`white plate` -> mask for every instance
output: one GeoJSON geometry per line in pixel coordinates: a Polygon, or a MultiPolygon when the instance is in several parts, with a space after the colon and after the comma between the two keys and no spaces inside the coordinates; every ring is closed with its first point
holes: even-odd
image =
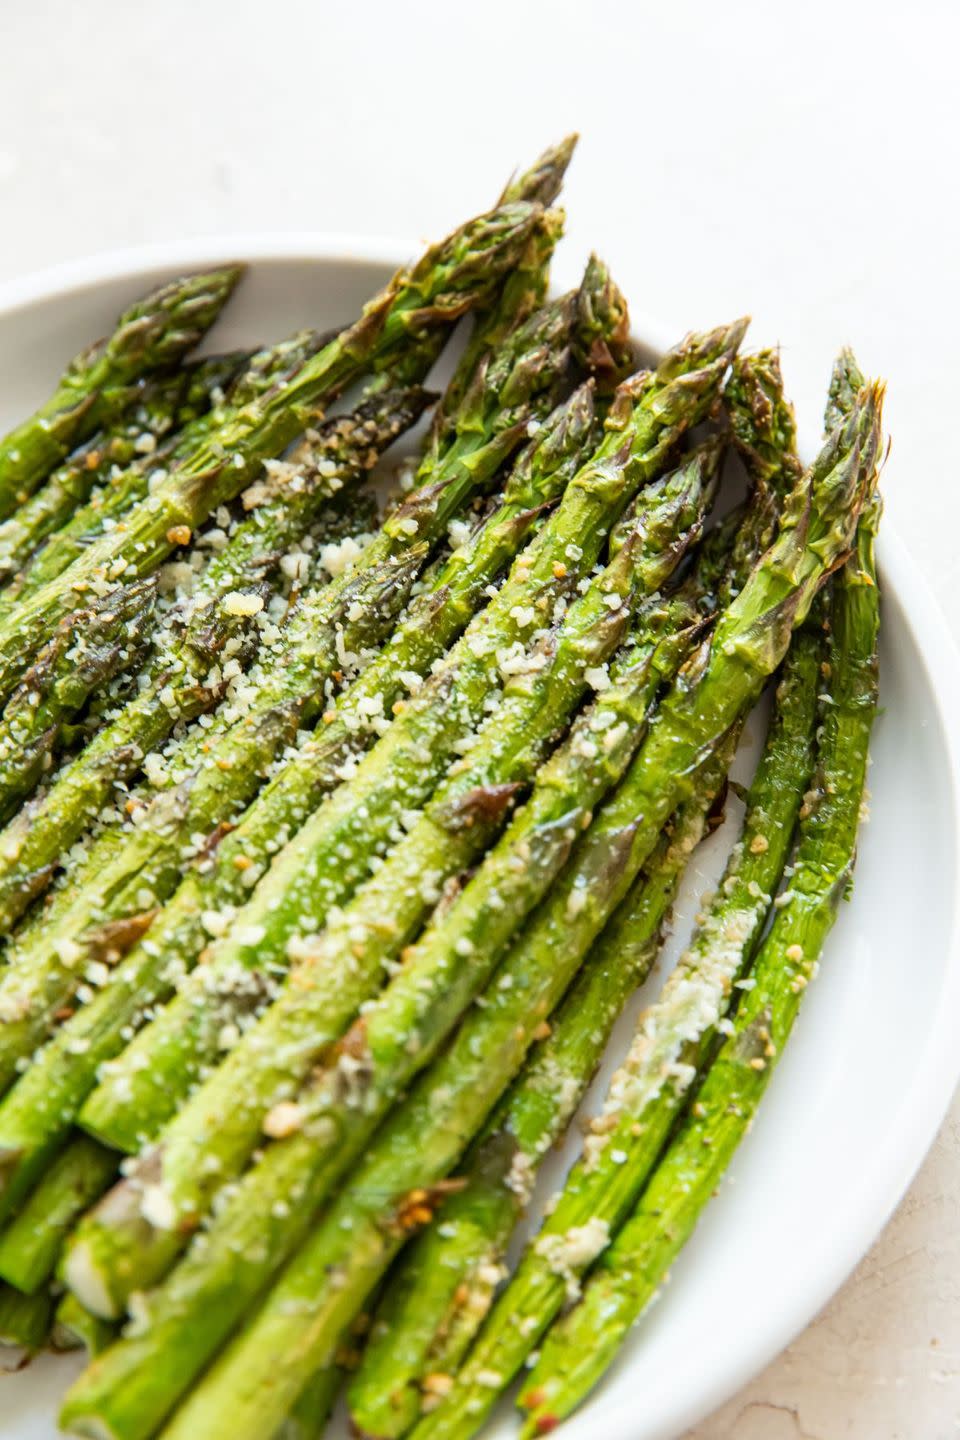
{"type": "MultiPolygon", "coordinates": [[[[588,1405],[562,1432],[574,1440],[602,1431],[608,1440],[673,1440],[759,1370],[813,1317],[867,1249],[899,1200],[934,1137],[960,1071],[956,1026],[960,1008],[960,953],[957,891],[959,690],[956,654],[938,610],[888,527],[879,545],[883,583],[882,714],[875,729],[871,821],[863,833],[854,902],[844,908],[754,1131],[737,1155],[727,1182],[677,1266],[671,1284],[588,1405]]],[[[274,337],[307,323],[322,327],[348,319],[386,276],[399,247],[351,238],[258,236],[163,247],[95,259],[0,289],[0,434],[47,395],[65,359],[110,325],[124,304],[164,277],[216,260],[244,257],[255,263],[214,336],[217,347],[274,337]]],[[[0,1440],[53,1440],[58,1398],[77,1366],[76,1359],[47,1360],[1,1381],[0,1440]]],[[[700,894],[722,867],[730,828],[699,853],[681,898],[667,961],[673,962],[700,894]]],[[[640,321],[637,334],[655,348],[678,338],[640,321]]],[[[511,1434],[514,1424],[505,1409],[493,1433],[511,1434]]]]}

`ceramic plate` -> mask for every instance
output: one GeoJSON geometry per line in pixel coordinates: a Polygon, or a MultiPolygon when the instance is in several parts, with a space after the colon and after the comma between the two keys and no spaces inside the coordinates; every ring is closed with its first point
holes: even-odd
{"type": "MultiPolygon", "coordinates": [[[[958,665],[943,619],[888,526],[879,545],[883,587],[882,704],[873,745],[871,820],[863,831],[854,898],[841,914],[757,1122],[659,1302],[645,1318],[602,1386],[562,1432],[572,1440],[674,1440],[766,1364],[818,1311],[868,1248],[902,1195],[932,1141],[960,1072],[955,1020],[960,1011],[960,929],[958,925],[958,665]]],[[[407,250],[350,237],[250,236],[102,257],[0,289],[0,433],[47,396],[65,360],[110,324],[127,302],[168,276],[220,259],[248,258],[252,269],[214,334],[217,348],[275,337],[307,324],[322,328],[351,318],[407,250]]],[[[47,1359],[0,1381],[0,1440],[53,1440],[58,1399],[78,1366],[70,1359],[47,1359]]],[[[673,937],[641,998],[648,1000],[684,944],[698,898],[719,874],[739,815],[733,801],[726,828],[697,854],[676,909],[673,937]]],[[[662,348],[680,334],[639,319],[636,336],[653,349],[662,348]]],[[[543,1181],[555,1186],[576,1147],[570,1145],[543,1181]]],[[[610,1052],[612,1065],[627,1041],[630,1017],[625,1017],[610,1052]]],[[[489,1433],[509,1435],[515,1424],[506,1406],[489,1433]]],[[[749,741],[737,765],[747,776],[751,759],[749,741]]],[[[730,318],[705,314],[703,325],[730,318]]]]}

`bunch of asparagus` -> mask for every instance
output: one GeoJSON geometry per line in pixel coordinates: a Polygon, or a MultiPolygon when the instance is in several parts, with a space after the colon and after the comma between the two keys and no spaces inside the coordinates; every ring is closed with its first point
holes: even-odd
{"type": "Polygon", "coordinates": [[[242,276],[238,266],[170,283],[140,302],[69,368],[51,400],[0,444],[0,1055],[0,1343],[87,1349],[91,1362],[63,1403],[66,1432],[122,1440],[307,1440],[320,1434],[342,1386],[357,1430],[372,1437],[471,1436],[536,1349],[540,1354],[519,1395],[529,1432],[546,1432],[585,1398],[660,1285],[760,1102],[852,871],[876,687],[878,595],[873,557],[882,393],[843,351],[833,372],[822,453],[804,470],[775,352],[740,355],[745,320],[686,336],[650,370],[634,369],[625,300],[596,256],[573,292],[548,299],[549,264],[564,223],[555,203],[575,144],[571,136],[510,182],[495,206],[398,273],[350,324],[243,353],[188,359],[242,276]],[[546,1154],[569,1127],[625,1004],[651,971],[689,856],[720,819],[742,728],[770,681],[775,689],[766,741],[723,878],[678,966],[646,1012],[562,1190],[511,1274],[505,1258],[546,1154]],[[412,472],[381,515],[369,478],[392,443],[434,407],[412,472]],[[442,396],[422,388],[458,322],[469,315],[470,335],[442,396]],[[731,504],[731,473],[747,475],[746,499],[731,504]]]}

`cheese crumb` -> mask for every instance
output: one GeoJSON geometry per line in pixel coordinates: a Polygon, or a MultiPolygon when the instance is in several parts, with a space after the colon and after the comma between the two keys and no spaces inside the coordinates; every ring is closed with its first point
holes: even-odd
{"type": "Polygon", "coordinates": [[[264,608],[264,601],[261,596],[239,592],[230,592],[224,597],[223,604],[224,609],[228,614],[240,617],[251,617],[261,612],[264,608]]]}

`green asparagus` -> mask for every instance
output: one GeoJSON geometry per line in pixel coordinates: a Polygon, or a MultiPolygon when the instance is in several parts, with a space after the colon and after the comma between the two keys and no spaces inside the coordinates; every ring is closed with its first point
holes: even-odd
{"type": "MultiPolygon", "coordinates": [[[[865,391],[851,420],[831,438],[789,507],[778,539],[670,690],[629,773],[501,968],[514,979],[506,988],[496,976],[486,991],[487,1007],[470,1015],[448,1051],[429,1069],[384,1127],[358,1171],[276,1285],[257,1319],[213,1369],[174,1423],[169,1436],[198,1434],[190,1425],[219,1397],[221,1419],[255,1437],[279,1422],[313,1371],[328,1359],[340,1334],[400,1243],[392,1224],[402,1221],[410,1188],[426,1189],[443,1179],[523,1061],[533,1030],[558,1001],[587,949],[649,854],[669,813],[691,793],[695,771],[727,737],[787,648],[792,625],[803,619],[824,576],[848,550],[876,454],[880,396],[876,389],[865,391]],[[337,1286],[324,1283],[330,1263],[335,1267],[337,1286]],[[270,1368],[270,1386],[259,1384],[265,1362],[270,1368]],[[285,1329],[297,1343],[275,1342],[285,1329]]],[[[276,1143],[238,1186],[171,1276],[152,1296],[148,1313],[132,1334],[103,1355],[72,1390],[64,1409],[63,1422],[129,1440],[150,1434],[280,1263],[305,1239],[334,1163],[305,1183],[302,1139],[295,1135],[276,1143]]],[[[85,1291],[79,1270],[72,1280],[85,1291]]]]}
{"type": "Polygon", "coordinates": [[[748,522],[737,529],[732,563],[727,570],[721,601],[726,604],[734,597],[733,578],[745,575],[758,555],[771,544],[777,531],[782,505],[798,481],[802,468],[796,454],[796,430],[793,410],[784,395],[778,355],[772,350],[749,356],[737,356],[724,395],[724,407],[729,418],[732,437],[744,461],[753,487],[748,522]]]}
{"type": "Polygon", "coordinates": [[[82,707],[92,693],[123,670],[135,669],[152,630],[156,592],[156,576],[120,588],[65,617],[10,697],[0,720],[0,816],[9,816],[17,801],[29,794],[59,748],[65,725],[82,707]]]}
{"type": "MultiPolygon", "coordinates": [[[[19,1064],[49,1032],[59,1012],[84,982],[96,984],[108,978],[100,953],[116,928],[132,925],[135,936],[141,934],[155,907],[173,891],[187,859],[217,839],[217,828],[250,798],[286,745],[294,743],[299,726],[322,701],[324,680],[337,668],[344,645],[353,654],[380,638],[404,601],[424,559],[423,547],[412,547],[405,558],[361,569],[339,593],[336,607],[324,602],[326,587],[304,597],[272,644],[261,640],[261,683],[254,688],[254,698],[204,756],[205,731],[197,732],[196,761],[181,782],[160,793],[136,815],[130,830],[120,830],[109,861],[74,894],[67,890],[67,903],[56,927],[42,923],[23,944],[14,947],[0,984],[0,1089],[12,1082],[19,1064]]],[[[8,1214],[6,1193],[0,1208],[8,1214]]]]}
{"type": "MultiPolygon", "coordinates": [[[[277,1283],[249,1328],[215,1364],[169,1427],[170,1437],[185,1435],[198,1420],[203,1434],[209,1396],[219,1391],[228,1370],[236,1383],[242,1417],[250,1435],[270,1429],[272,1400],[266,1394],[249,1392],[234,1370],[234,1358],[254,1333],[262,1337],[273,1329],[278,1301],[291,1321],[295,1311],[286,1309],[286,1299],[296,1291],[299,1311],[302,1281],[309,1269],[315,1289],[301,1311],[308,1327],[298,1327],[297,1354],[280,1359],[275,1371],[277,1410],[303,1381],[293,1375],[302,1355],[306,1373],[312,1373],[312,1357],[332,1348],[409,1233],[427,1220],[446,1194],[444,1177],[519,1068],[535,1036],[578,969],[585,950],[578,935],[571,946],[559,952],[528,943],[537,919],[523,934],[484,994],[484,1006],[470,1013],[450,1046],[378,1134],[363,1161],[277,1283]],[[343,1287],[320,1278],[319,1255],[323,1264],[334,1255],[336,1277],[343,1273],[343,1287]],[[414,1122],[420,1135],[416,1151],[409,1147],[414,1122]],[[306,1372],[306,1353],[311,1352],[310,1372],[306,1372]]],[[[574,872],[586,851],[593,867],[602,852],[604,873],[595,876],[598,914],[616,891],[617,859],[610,853],[610,835],[600,840],[601,851],[594,850],[590,831],[581,854],[572,861],[574,872]]],[[[691,786],[709,804],[721,783],[729,752],[709,764],[702,788],[691,786]]],[[[277,1167],[266,1162],[258,1184],[277,1167]]]]}
{"type": "MultiPolygon", "coordinates": [[[[173,435],[210,408],[217,393],[228,386],[249,356],[240,353],[209,357],[182,367],[171,376],[141,382],[129,407],[118,418],[69,455],[34,495],[0,526],[0,583],[7,583],[20,571],[39,544],[68,521],[74,511],[85,504],[95,490],[115,483],[116,475],[143,456],[161,454],[173,435]]],[[[3,595],[4,609],[10,593],[18,588],[9,584],[3,595]]]]}
{"type": "Polygon", "coordinates": [[[705,822],[704,805],[693,802],[659,842],[629,900],[634,921],[628,929],[612,919],[549,1027],[550,1034],[539,1043],[510,1091],[505,1095],[457,1171],[467,1186],[446,1200],[438,1217],[415,1242],[392,1278],[348,1394],[352,1423],[359,1434],[379,1437],[404,1435],[424,1408],[429,1411],[448,1390],[464,1352],[482,1321],[502,1277],[507,1242],[528,1198],[538,1166],[567,1127],[601,1057],[613,1025],[632,990],[645,979],[659,948],[662,926],[691,846],[705,822]]]}
{"type": "Polygon", "coordinates": [[[117,1174],[117,1157],[85,1136],[78,1136],[65,1148],[50,1167],[17,1216],[0,1234],[0,1277],[25,1293],[33,1293],[49,1280],[56,1266],[64,1238],[80,1216],[101,1194],[117,1174]]]}
{"type": "MultiPolygon", "coordinates": [[[[642,978],[656,923],[647,933],[641,923],[635,931],[600,946],[564,1006],[550,1039],[543,1043],[478,1140],[466,1165],[467,1189],[445,1202],[442,1225],[434,1224],[417,1244],[388,1290],[384,1308],[350,1390],[351,1411],[358,1429],[368,1435],[400,1435],[415,1421],[419,1408],[419,1386],[424,1383],[427,1403],[436,1401],[486,1312],[525,1187],[514,1183],[512,1160],[530,1179],[541,1156],[564,1126],[589,1075],[624,995],[642,978]]],[[[666,604],[649,606],[636,630],[634,658],[611,670],[615,688],[639,683],[645,657],[659,640],[660,657],[652,672],[655,689],[657,672],[669,679],[671,648],[678,662],[710,607],[711,596],[726,590],[731,564],[742,566],[747,547],[721,526],[701,548],[693,584],[686,582],[666,604]]],[[[766,500],[741,521],[753,530],[766,525],[766,500]]],[[[540,776],[561,796],[554,760],[540,776]]],[[[489,915],[464,933],[482,934],[487,946],[489,915]]],[[[580,747],[575,742],[566,748],[574,756],[580,747]]],[[[615,699],[609,690],[603,697],[609,706],[615,699]]],[[[742,584],[734,569],[732,589],[742,584]]],[[[490,892],[501,897],[496,881],[490,892]]],[[[616,719],[630,713],[619,707],[616,719]]]]}
{"type": "MultiPolygon", "coordinates": [[[[300,960],[287,990],[173,1120],[124,1183],[128,1218],[116,1193],[105,1204],[106,1224],[91,1216],[77,1236],[85,1273],[97,1272],[102,1287],[119,1299],[134,1275],[139,1286],[147,1285],[167,1268],[216,1190],[241,1170],[263,1132],[313,1066],[378,986],[381,976],[430,910],[430,896],[475,859],[503,812],[503,798],[531,780],[542,755],[623,637],[632,610],[643,595],[658,590],[701,529],[721,451],[713,442],[698,449],[677,471],[643,490],[633,505],[631,534],[608,566],[538,645],[520,656],[524,668],[507,682],[499,709],[481,730],[474,745],[404,839],[326,931],[313,956],[300,960]],[[144,1187],[149,1187],[150,1206],[142,1204],[144,1187]]],[[[501,948],[486,933],[480,948],[460,937],[404,957],[404,970],[358,1023],[355,1041],[347,1036],[345,1050],[363,1069],[361,1133],[345,1138],[350,1115],[338,1101],[343,1077],[338,1071],[321,1124],[326,1132],[339,1132],[340,1158],[352,1152],[416,1070],[426,1063],[491,971],[501,948]],[[465,967],[462,957],[477,948],[478,958],[465,967]]],[[[554,874],[569,846],[569,806],[560,803],[541,833],[559,830],[554,874]]],[[[535,825],[514,842],[514,860],[538,842],[535,825]]],[[[540,894],[551,876],[546,854],[539,865],[540,894]]],[[[524,892],[528,909],[538,897],[530,884],[524,892]]],[[[509,923],[511,929],[523,916],[514,903],[509,923]]],[[[223,1025],[223,1007],[217,1007],[213,1019],[223,1025]]]]}
{"type": "MultiPolygon", "coordinates": [[[[176,965],[189,966],[205,941],[204,917],[246,897],[245,877],[266,861],[283,836],[335,782],[353,747],[369,741],[371,723],[394,705],[394,698],[428,670],[482,601],[486,587],[526,537],[546,505],[560,493],[591,446],[594,433],[591,391],[586,386],[552,416],[519,458],[499,508],[481,528],[452,554],[437,576],[435,586],[420,598],[381,656],[374,660],[327,715],[319,750],[308,746],[265,792],[244,821],[220,843],[208,867],[189,875],[145,944],[138,945],[118,971],[114,981],[62,1029],[0,1108],[0,1143],[5,1153],[6,1183],[17,1192],[41,1169],[44,1156],[70,1123],[93,1081],[98,1064],[121,1048],[144,1008],[170,993],[176,965]]],[[[175,1106],[187,1068],[187,1045],[204,1016],[187,1006],[179,1006],[179,1021],[186,1021],[186,1037],[181,1036],[175,1014],[153,1068],[160,1084],[135,1061],[125,1072],[143,1107],[141,1123],[153,1130],[175,1106]],[[171,1067],[170,1046],[182,1060],[171,1067]],[[161,1076],[169,1069],[171,1097],[161,1076]]],[[[124,1074],[104,1083],[106,1105],[126,1104],[124,1074]]]]}
{"type": "MultiPolygon", "coordinates": [[[[748,963],[788,856],[795,824],[812,769],[821,651],[819,633],[812,627],[795,637],[777,695],[777,708],[751,789],[741,836],[698,933],[667,982],[660,998],[640,1019],[629,1056],[611,1081],[606,1104],[592,1123],[584,1155],[567,1178],[561,1196],[494,1307],[468,1359],[443,1403],[421,1428],[445,1435],[474,1433],[523,1365],[567,1299],[576,1292],[583,1272],[630,1210],[708,1051],[737,979],[748,963]],[[487,1383],[495,1373],[498,1385],[487,1383]]],[[[609,963],[625,948],[628,954],[634,931],[648,937],[648,899],[642,877],[617,913],[599,946],[609,963]]],[[[508,1197],[502,1179],[500,1193],[481,1190],[480,1213],[498,1201],[501,1212],[508,1197]]]]}
{"type": "Polygon", "coordinates": [[[208,273],[182,278],[163,285],[124,312],[110,338],[96,343],[73,359],[50,400],[0,441],[0,518],[6,518],[33,493],[70,450],[119,413],[130,400],[132,385],[145,374],[174,367],[213,324],[244,272],[241,266],[228,266],[208,273]]]}
{"type": "MultiPolygon", "coordinates": [[[[328,342],[328,337],[309,330],[298,333],[275,346],[253,354],[222,403],[203,411],[156,449],[140,457],[118,472],[35,553],[15,582],[0,595],[0,626],[14,622],[24,606],[43,588],[65,573],[99,538],[119,525],[122,530],[125,515],[136,503],[148,500],[154,486],[178,463],[189,458],[238,407],[252,403],[291,376],[328,342]]],[[[110,577],[97,583],[104,590],[110,577]]]]}
{"type": "Polygon", "coordinates": [[[7,929],[49,880],[55,862],[147,755],[162,742],[180,719],[187,719],[217,704],[227,689],[221,662],[233,660],[235,668],[243,658],[241,638],[251,621],[224,611],[226,597],[259,584],[280,564],[284,551],[316,517],[325,498],[360,478],[394,437],[416,420],[428,398],[425,392],[415,388],[382,393],[321,427],[316,440],[306,441],[272,479],[258,485],[247,515],[199,576],[182,625],[173,624],[163,636],[152,661],[150,681],[94,737],[89,745],[34,804],[27,806],[0,834],[0,927],[7,929]]]}
{"type": "Polygon", "coordinates": [[[148,497],[127,510],[124,525],[102,535],[64,572],[30,597],[0,628],[0,697],[5,697],[28,663],[31,653],[60,617],[75,605],[77,590],[150,572],[219,505],[235,497],[254,480],[263,461],[282,452],[303,428],[305,411],[333,396],[365,371],[389,366],[424,329],[450,324],[483,299],[516,259],[542,212],[540,206],[522,203],[502,208],[465,225],[446,241],[428,251],[412,269],[401,271],[365,308],[363,315],[287,380],[257,399],[233,411],[196,450],[173,466],[148,497]]]}
{"type": "Polygon", "coordinates": [[[803,992],[818,968],[820,953],[851,880],[865,784],[869,738],[877,706],[877,644],[879,609],[873,545],[880,505],[874,498],[863,512],[856,551],[834,584],[829,655],[829,703],[825,706],[818,748],[815,794],[801,819],[799,845],[790,881],[789,903],[780,908],[752,967],[752,987],[742,996],[731,1030],[696,1093],[696,1101],[670,1140],[636,1209],[600,1260],[579,1305],[551,1332],[519,1401],[527,1414],[526,1435],[543,1434],[579,1405],[607,1369],[628,1331],[645,1310],[686,1241],[750,1125],[792,1028],[803,992]]]}
{"type": "Polygon", "coordinates": [[[94,1316],[83,1308],[73,1295],[66,1293],[55,1310],[51,1339],[52,1348],[61,1351],[84,1349],[91,1358],[99,1354],[116,1339],[116,1327],[94,1316]]]}
{"type": "Polygon", "coordinates": [[[43,1348],[49,1336],[53,1312],[53,1300],[48,1290],[32,1295],[25,1295],[11,1287],[0,1284],[0,1346],[15,1347],[30,1356],[43,1348]]]}
{"type": "MultiPolygon", "coordinates": [[[[604,526],[622,510],[635,486],[655,469],[679,432],[709,403],[740,332],[735,329],[693,339],[671,354],[660,372],[627,385],[597,458],[568,486],[562,504],[515,566],[511,578],[360,766],[353,778],[325,803],[273,863],[233,932],[214,948],[210,963],[161,1024],[162,1045],[153,1047],[146,1032],[137,1056],[137,1086],[136,1127],[132,1133],[116,1095],[95,1094],[83,1111],[83,1124],[112,1143],[126,1145],[142,1130],[146,1092],[152,1093],[161,1115],[170,1113],[170,1094],[181,1095],[191,1076],[191,1054],[199,1034],[207,1058],[228,1018],[213,1002],[221,996],[225,1008],[245,969],[269,978],[270,968],[283,965],[292,930],[307,934],[321,925],[329,905],[341,903],[365,876],[369,859],[389,837],[399,817],[428,796],[464,733],[482,717],[489,692],[499,673],[498,655],[515,643],[529,614],[544,614],[593,563],[599,552],[604,526]],[[242,941],[251,925],[267,927],[255,948],[242,941]],[[191,1002],[202,992],[203,1006],[191,1002]]],[[[342,747],[335,739],[334,768],[342,765],[342,747]]],[[[310,759],[311,768],[323,766],[323,753],[310,759]]]]}

